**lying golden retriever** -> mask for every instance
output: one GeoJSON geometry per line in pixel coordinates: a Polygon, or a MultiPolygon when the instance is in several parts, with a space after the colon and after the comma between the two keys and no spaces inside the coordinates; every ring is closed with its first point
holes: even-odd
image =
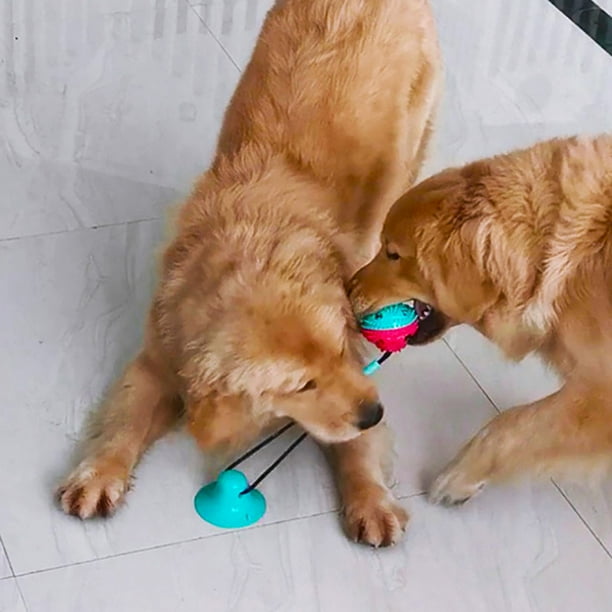
{"type": "Polygon", "coordinates": [[[507,356],[516,360],[535,350],[563,376],[565,383],[561,390],[541,400],[503,412],[477,434],[434,482],[430,495],[433,502],[456,505],[470,499],[488,484],[526,470],[554,475],[578,467],[607,466],[612,459],[612,134],[591,138],[569,138],[540,143],[531,148],[444,171],[413,188],[394,204],[384,224],[381,249],[373,261],[357,273],[352,282],[352,300],[357,312],[367,312],[393,302],[414,299],[422,320],[418,332],[409,343],[421,344],[439,337],[451,324],[468,323],[501,347],[507,356]]]}
{"type": "Polygon", "coordinates": [[[408,518],[385,484],[383,466],[388,446],[382,426],[374,428],[384,414],[373,383],[362,372],[358,337],[345,287],[350,276],[374,254],[388,208],[414,180],[423,159],[439,90],[440,60],[432,18],[426,0],[279,0],[267,17],[250,62],[226,112],[215,159],[179,213],[175,236],[163,256],[160,282],[149,316],[144,345],[105,401],[85,448],[84,458],[58,490],[62,509],[81,518],[111,514],[126,494],[134,466],[148,447],[186,414],[189,429],[204,450],[234,451],[283,419],[293,419],[330,448],[344,508],[346,530],[351,537],[377,546],[396,542],[408,518]]]}

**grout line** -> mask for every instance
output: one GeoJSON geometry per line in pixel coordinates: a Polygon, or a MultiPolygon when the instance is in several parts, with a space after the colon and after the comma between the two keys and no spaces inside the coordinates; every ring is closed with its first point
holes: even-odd
{"type": "Polygon", "coordinates": [[[236,530],[218,532],[186,539],[132,550],[72,563],[61,564],[56,566],[49,567],[16,574],[15,578],[25,577],[71,567],[85,565],[107,560],[124,557],[137,554],[179,546],[205,540],[226,536],[232,534],[244,533],[267,527],[280,525],[284,523],[293,522],[297,522],[337,512],[337,510],[329,510],[298,517],[283,519],[236,530]]]}
{"type": "Polygon", "coordinates": [[[16,236],[4,238],[0,238],[0,246],[4,244],[21,240],[36,239],[51,236],[56,236],[64,234],[71,234],[88,231],[94,231],[119,226],[124,226],[157,221],[164,222],[164,215],[156,217],[145,218],[127,221],[122,221],[102,224],[98,224],[86,227],[81,227],[65,230],[61,230],[16,236]]]}
{"type": "Polygon", "coordinates": [[[14,577],[15,577],[15,572],[6,547],[4,544],[2,536],[0,536],[0,552],[4,552],[4,557],[6,558],[9,569],[11,572],[11,576],[8,576],[2,579],[4,579],[14,577]]]}
{"type": "Polygon", "coordinates": [[[228,49],[227,49],[219,38],[209,26],[205,19],[203,19],[199,13],[193,5],[187,0],[182,0],[186,2],[190,10],[195,14],[197,18],[206,29],[211,36],[217,43],[223,52],[234,66],[239,73],[243,73],[241,68],[232,56],[228,49]]]}
{"type": "Polygon", "coordinates": [[[26,612],[29,612],[29,606],[28,606],[19,581],[16,577],[15,579],[15,585],[20,598],[24,608],[26,612]]]}
{"type": "Polygon", "coordinates": [[[11,579],[13,580],[21,601],[26,612],[28,612],[29,608],[26,601],[20,584],[16,576],[13,565],[10,558],[6,547],[1,536],[0,537],[0,552],[3,552],[12,575],[4,577],[0,581],[11,579]]]}
{"type": "Polygon", "coordinates": [[[569,497],[558,483],[553,479],[551,479],[552,484],[570,507],[575,513],[588,531],[597,542],[607,555],[609,557],[612,559],[612,553],[607,547],[602,540],[597,534],[591,527],[578,510],[573,503],[569,497]]]}
{"type": "Polygon", "coordinates": [[[495,411],[500,415],[502,411],[498,407],[494,401],[475,376],[469,368],[455,351],[449,344],[445,338],[443,341],[459,363],[467,373],[472,380],[488,401],[495,411]]]}
{"type": "MultiPolygon", "coordinates": [[[[13,576],[6,577],[0,580],[4,580],[10,578],[21,578],[73,567],[78,566],[87,565],[99,562],[174,547],[225,536],[239,534],[280,525],[287,523],[296,523],[315,518],[339,513],[339,508],[318,512],[306,515],[283,519],[236,530],[218,532],[186,539],[123,552],[72,563],[68,563],[20,573],[14,573],[13,576]]],[[[400,501],[415,497],[423,496],[425,492],[418,492],[396,497],[400,501]]]]}

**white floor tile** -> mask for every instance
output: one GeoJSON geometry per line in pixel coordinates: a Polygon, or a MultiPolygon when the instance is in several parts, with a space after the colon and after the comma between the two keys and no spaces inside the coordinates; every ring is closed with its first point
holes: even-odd
{"type": "Polygon", "coordinates": [[[576,509],[608,551],[612,554],[612,483],[609,472],[602,481],[579,483],[560,482],[560,486],[576,509]]]}
{"type": "Polygon", "coordinates": [[[69,166],[73,165],[133,181],[189,190],[194,178],[206,168],[213,150],[225,106],[239,75],[238,71],[185,0],[123,2],[118,0],[82,3],[72,0],[59,0],[52,5],[44,0],[5,0],[1,10],[6,61],[2,62],[3,84],[0,88],[0,121],[2,126],[0,164],[1,183],[18,186],[15,195],[4,190],[0,213],[0,227],[14,235],[75,228],[80,220],[95,225],[139,219],[144,204],[130,204],[127,192],[110,193],[118,199],[104,208],[98,205],[99,196],[87,193],[91,176],[69,166]],[[34,176],[34,197],[45,181],[55,181],[48,201],[32,202],[27,184],[34,176]],[[88,211],[79,201],[80,196],[94,200],[88,211]]]}
{"type": "Polygon", "coordinates": [[[550,489],[533,493],[525,486],[518,490],[488,495],[477,504],[453,511],[427,506],[421,497],[413,500],[417,515],[404,541],[394,549],[377,551],[337,539],[337,518],[328,515],[235,533],[133,555],[51,571],[19,579],[29,612],[80,612],[86,608],[99,612],[229,610],[250,612],[280,610],[304,612],[346,610],[358,612],[410,610],[468,612],[514,611],[567,612],[583,609],[592,612],[607,612],[612,596],[612,561],[596,543],[568,506],[550,489]]]}
{"type": "MultiPolygon", "coordinates": [[[[11,300],[5,304],[0,333],[4,343],[3,361],[0,365],[0,404],[4,407],[0,461],[4,467],[0,477],[0,529],[17,573],[94,558],[191,538],[216,531],[198,519],[192,507],[193,496],[206,478],[203,459],[189,438],[179,435],[171,436],[145,458],[127,508],[110,522],[83,522],[63,516],[52,503],[52,490],[69,464],[86,415],[97,403],[122,364],[137,347],[151,292],[154,262],[153,254],[161,235],[161,222],[145,222],[101,229],[23,239],[0,243],[0,277],[11,300]]],[[[336,506],[330,477],[320,452],[311,442],[304,444],[265,485],[270,502],[266,521],[312,514],[336,506]]],[[[278,446],[268,449],[244,468],[253,477],[280,453],[278,446]]]]}
{"type": "Polygon", "coordinates": [[[182,194],[175,189],[128,179],[84,168],[76,164],[20,158],[13,154],[10,160],[0,164],[0,181],[4,188],[4,194],[0,202],[0,239],[12,238],[127,222],[164,217],[168,209],[182,199],[182,194]]]}
{"type": "Polygon", "coordinates": [[[612,101],[612,59],[548,1],[514,0],[510,3],[487,0],[466,3],[459,0],[431,0],[436,18],[445,63],[446,83],[434,146],[425,175],[442,168],[532,144],[536,140],[579,133],[594,133],[612,130],[612,115],[609,111],[612,101]]]}
{"type": "Polygon", "coordinates": [[[474,376],[498,409],[502,410],[518,405],[534,401],[557,390],[561,384],[554,372],[547,368],[539,358],[530,356],[518,363],[507,360],[495,345],[466,325],[452,329],[444,339],[474,376]]]}
{"type": "MultiPolygon", "coordinates": [[[[213,528],[202,523],[194,513],[191,499],[205,478],[204,461],[189,439],[177,435],[163,442],[145,458],[129,506],[111,521],[85,523],[63,516],[52,503],[52,490],[67,467],[86,414],[95,405],[121,363],[132,352],[141,334],[142,320],[150,292],[152,253],[160,234],[160,223],[146,223],[11,242],[1,245],[0,274],[12,297],[2,334],[11,357],[2,364],[0,402],[6,407],[3,416],[3,443],[0,447],[0,459],[5,467],[0,478],[0,528],[18,573],[157,545],[214,532],[213,528]]],[[[278,496],[283,502],[269,504],[268,521],[331,508],[334,502],[327,471],[317,449],[305,444],[267,486],[271,500],[278,496]]],[[[280,451],[274,448],[246,467],[255,474],[280,451]]]]}
{"type": "MultiPolygon", "coordinates": [[[[145,458],[127,507],[109,522],[82,522],[62,516],[52,503],[52,489],[67,466],[87,413],[96,405],[119,368],[137,347],[152,286],[153,253],[160,239],[162,223],[155,221],[16,240],[0,243],[0,276],[11,299],[5,306],[2,335],[5,340],[4,362],[0,371],[0,401],[4,407],[4,430],[8,439],[0,446],[0,460],[10,468],[0,479],[0,489],[4,502],[0,507],[0,528],[17,573],[112,555],[214,533],[215,529],[199,521],[192,509],[192,497],[205,478],[203,458],[188,438],[176,435],[163,442],[145,458]]],[[[397,493],[403,495],[417,493],[468,436],[492,414],[492,408],[445,345],[440,343],[420,351],[408,351],[386,363],[379,376],[388,416],[397,437],[397,493]]],[[[269,500],[268,522],[310,515],[336,508],[337,502],[328,469],[317,447],[311,441],[296,451],[262,487],[269,500]]],[[[244,466],[246,472],[253,477],[276,457],[287,442],[283,440],[244,466]]]]}
{"type": "Polygon", "coordinates": [[[401,495],[410,495],[425,490],[434,476],[444,467],[458,449],[481,425],[495,414],[494,408],[473,382],[465,370],[442,341],[419,349],[408,349],[388,360],[377,374],[381,395],[386,408],[387,419],[392,428],[395,440],[397,489],[401,495]]]}
{"type": "Polygon", "coordinates": [[[0,580],[0,612],[29,612],[26,608],[21,597],[17,583],[15,579],[11,578],[11,579],[0,580]]]}

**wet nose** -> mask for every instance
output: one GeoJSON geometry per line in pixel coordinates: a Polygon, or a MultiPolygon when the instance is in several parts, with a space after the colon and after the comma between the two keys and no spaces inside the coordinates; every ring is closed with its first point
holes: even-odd
{"type": "Polygon", "coordinates": [[[359,409],[359,419],[357,425],[359,429],[364,430],[371,428],[380,422],[383,416],[384,410],[382,405],[378,402],[362,402],[359,409]]]}

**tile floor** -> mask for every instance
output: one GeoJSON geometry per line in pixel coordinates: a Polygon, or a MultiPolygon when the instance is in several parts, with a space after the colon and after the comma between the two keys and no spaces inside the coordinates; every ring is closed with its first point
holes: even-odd
{"type": "MultiPolygon", "coordinates": [[[[486,492],[477,502],[455,512],[428,506],[422,495],[424,484],[486,419],[514,403],[537,398],[557,383],[534,359],[509,367],[492,348],[468,329],[455,330],[445,342],[392,359],[378,375],[398,442],[397,491],[412,511],[412,526],[404,541],[393,550],[375,551],[347,543],[339,530],[333,486],[317,447],[307,442],[264,485],[270,508],[261,525],[239,532],[221,532],[201,522],[192,511],[191,498],[203,480],[205,463],[189,439],[178,434],[159,443],[141,464],[137,485],[126,506],[112,521],[80,523],[57,512],[50,491],[68,465],[85,415],[137,345],[153,281],[153,255],[164,233],[164,210],[179,200],[210,159],[221,117],[271,0],[110,0],[100,2],[73,0],[4,0],[1,7],[0,176],[4,194],[0,199],[0,336],[3,348],[0,358],[0,612],[335,611],[506,611],[612,611],[612,485],[608,482],[589,490],[552,484],[521,484],[486,492]]],[[[446,93],[428,171],[557,135],[612,130],[612,60],[545,0],[433,0],[446,64],[446,93]]],[[[253,463],[254,472],[278,452],[273,448],[253,463]]]]}

